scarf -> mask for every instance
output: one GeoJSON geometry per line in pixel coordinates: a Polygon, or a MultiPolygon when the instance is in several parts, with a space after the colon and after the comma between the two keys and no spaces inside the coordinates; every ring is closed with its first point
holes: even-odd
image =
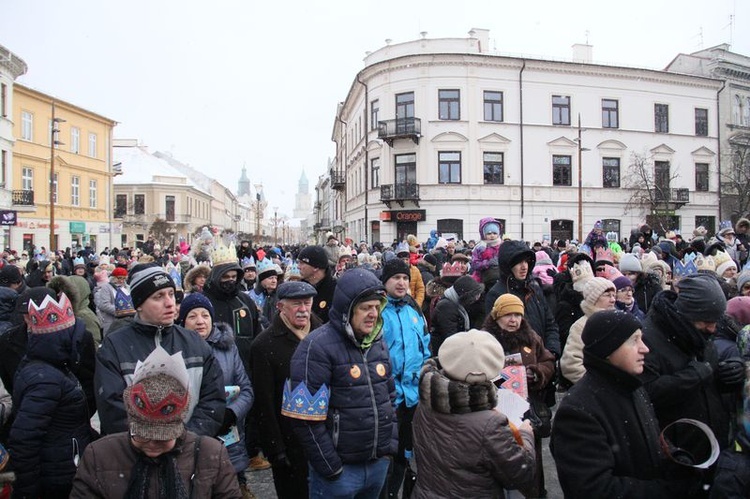
{"type": "Polygon", "coordinates": [[[132,470],[130,482],[124,499],[143,499],[149,497],[149,487],[152,474],[158,474],[160,486],[158,492],[159,499],[188,499],[189,495],[179,473],[175,456],[178,453],[173,450],[155,458],[149,458],[141,452],[137,452],[137,460],[132,470]]]}
{"type": "Polygon", "coordinates": [[[310,321],[308,321],[304,328],[298,328],[289,322],[283,314],[279,313],[279,317],[287,328],[300,340],[304,339],[310,331],[311,325],[310,321]]]}
{"type": "Polygon", "coordinates": [[[464,322],[465,327],[464,331],[468,331],[470,328],[470,321],[469,316],[465,308],[460,302],[459,297],[457,293],[452,286],[445,291],[444,296],[447,299],[456,304],[464,322]]]}

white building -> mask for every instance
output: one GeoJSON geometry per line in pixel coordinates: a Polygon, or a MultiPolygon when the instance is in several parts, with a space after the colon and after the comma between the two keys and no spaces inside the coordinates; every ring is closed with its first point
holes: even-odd
{"type": "Polygon", "coordinates": [[[478,221],[489,215],[503,221],[509,236],[529,240],[585,237],[597,219],[605,220],[605,229],[616,231],[623,237],[655,211],[684,233],[700,224],[715,227],[718,214],[717,131],[717,93],[723,84],[715,79],[643,69],[591,64],[591,46],[574,46],[574,63],[503,56],[489,52],[489,31],[474,28],[465,39],[422,39],[383,47],[365,58],[365,68],[356,75],[345,100],[338,107],[332,134],[338,152],[330,170],[330,185],[335,191],[327,210],[336,217],[340,206],[345,233],[355,240],[388,241],[413,233],[424,242],[432,228],[467,240],[479,238],[478,221]],[[634,185],[628,172],[632,153],[647,158],[649,185],[657,189],[658,207],[626,210],[634,185]]]}

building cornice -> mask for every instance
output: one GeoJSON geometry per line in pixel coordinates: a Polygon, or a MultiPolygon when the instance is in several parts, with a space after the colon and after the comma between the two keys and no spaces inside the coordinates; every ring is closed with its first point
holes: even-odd
{"type": "Polygon", "coordinates": [[[0,46],[0,66],[10,73],[12,81],[27,72],[28,67],[24,60],[20,58],[1,45],[0,46]]]}

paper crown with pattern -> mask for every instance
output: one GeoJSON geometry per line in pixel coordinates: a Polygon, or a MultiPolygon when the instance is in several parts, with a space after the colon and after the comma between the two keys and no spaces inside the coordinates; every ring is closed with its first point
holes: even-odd
{"type": "Polygon", "coordinates": [[[132,298],[128,289],[124,286],[120,286],[116,288],[114,301],[115,309],[114,317],[122,317],[131,316],[135,314],[132,298]]]}
{"type": "Polygon", "coordinates": [[[395,250],[396,255],[398,255],[402,253],[409,253],[409,246],[407,242],[406,241],[402,241],[402,242],[398,244],[395,250]]]}
{"type": "Polygon", "coordinates": [[[252,268],[256,268],[256,263],[253,257],[251,256],[245,256],[241,261],[241,266],[243,269],[252,268]]]}
{"type": "Polygon", "coordinates": [[[296,262],[294,262],[288,266],[285,273],[285,280],[294,279],[302,279],[301,273],[298,266],[296,262]]]}
{"type": "MultiPolygon", "coordinates": [[[[685,262],[679,260],[675,262],[673,270],[673,274],[675,278],[680,278],[697,273],[697,268],[693,258],[689,259],[685,258],[685,262]]],[[[689,255],[685,255],[686,257],[689,255]]]]}
{"type": "Polygon", "coordinates": [[[74,267],[79,266],[85,266],[85,261],[83,257],[77,257],[73,259],[73,263],[74,267]]]}
{"type": "Polygon", "coordinates": [[[596,271],[596,277],[602,277],[611,281],[613,281],[623,275],[618,269],[611,265],[606,264],[596,271]]]}
{"type": "Polygon", "coordinates": [[[733,230],[733,228],[731,220],[727,220],[720,222],[719,231],[720,234],[729,230],[733,230]]]}
{"type": "Polygon", "coordinates": [[[314,395],[311,395],[304,381],[299,383],[293,391],[291,385],[291,380],[287,379],[283,389],[281,413],[286,416],[297,419],[312,421],[325,421],[327,417],[330,393],[328,388],[324,383],[314,395]]]}
{"type": "Polygon", "coordinates": [[[712,256],[708,256],[698,255],[694,261],[698,271],[704,270],[708,270],[715,273],[716,267],[715,261],[712,256]]]}
{"type": "Polygon", "coordinates": [[[57,332],[75,326],[75,316],[70,301],[65,293],[60,293],[58,300],[49,295],[45,296],[39,307],[33,300],[29,300],[28,309],[29,318],[31,322],[31,334],[44,334],[57,332]]]}
{"type": "Polygon", "coordinates": [[[608,247],[597,247],[595,255],[595,262],[597,263],[601,262],[605,262],[614,263],[614,258],[612,252],[608,247]]]}
{"type": "Polygon", "coordinates": [[[445,263],[442,268],[440,273],[441,277],[460,277],[464,275],[466,267],[460,262],[456,261],[451,264],[445,263]]]}
{"type": "Polygon", "coordinates": [[[221,241],[212,249],[211,260],[213,266],[229,263],[237,263],[238,260],[234,243],[232,243],[228,246],[221,241]]]}

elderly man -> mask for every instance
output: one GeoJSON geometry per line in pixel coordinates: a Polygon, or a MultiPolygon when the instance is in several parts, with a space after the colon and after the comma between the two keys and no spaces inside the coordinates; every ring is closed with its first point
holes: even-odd
{"type": "Polygon", "coordinates": [[[317,293],[313,285],[300,281],[282,283],[277,290],[278,301],[276,305],[278,312],[273,318],[271,325],[256,338],[251,350],[251,361],[256,400],[254,406],[259,422],[261,448],[271,461],[275,488],[279,499],[308,497],[307,475],[308,467],[303,448],[295,436],[289,419],[281,416],[282,395],[285,381],[289,378],[291,358],[300,343],[310,332],[322,324],[312,312],[313,298],[317,293]]]}
{"type": "Polygon", "coordinates": [[[298,265],[302,280],[312,285],[316,288],[317,294],[314,299],[312,311],[320,318],[323,323],[328,322],[328,317],[332,302],[336,283],[328,263],[328,257],[325,249],[320,246],[307,246],[301,250],[298,256],[298,265]]]}
{"type": "Polygon", "coordinates": [[[301,442],[310,463],[309,485],[311,498],[356,497],[364,499],[377,498],[385,482],[390,457],[397,452],[397,444],[394,405],[396,394],[388,348],[383,339],[383,322],[381,312],[386,303],[384,287],[371,271],[352,268],[342,276],[335,291],[329,323],[308,335],[300,344],[292,357],[290,381],[285,388],[282,414],[292,418],[296,436],[301,442]]]}

